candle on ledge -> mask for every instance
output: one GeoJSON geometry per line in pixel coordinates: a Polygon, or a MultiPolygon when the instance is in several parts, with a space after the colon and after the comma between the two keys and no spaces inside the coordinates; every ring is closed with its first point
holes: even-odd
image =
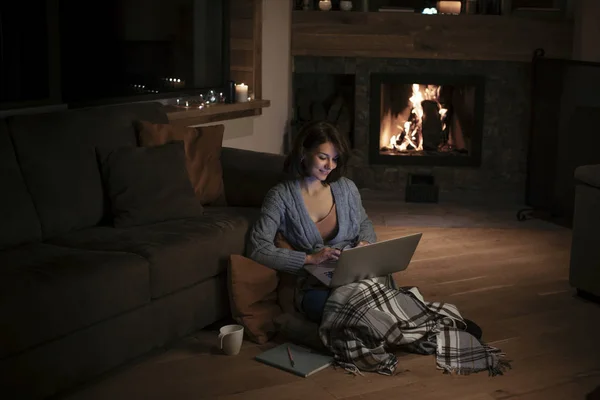
{"type": "Polygon", "coordinates": [[[243,83],[239,84],[237,84],[235,88],[236,98],[236,102],[242,103],[243,102],[247,102],[248,100],[248,86],[243,83]]]}
{"type": "Polygon", "coordinates": [[[461,1],[438,1],[437,3],[437,7],[438,13],[443,14],[460,14],[461,8],[461,1]]]}

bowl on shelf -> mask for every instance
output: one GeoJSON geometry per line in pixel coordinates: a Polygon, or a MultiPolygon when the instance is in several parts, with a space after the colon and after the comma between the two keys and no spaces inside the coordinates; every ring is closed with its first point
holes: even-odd
{"type": "Polygon", "coordinates": [[[331,1],[329,0],[320,0],[318,4],[320,10],[324,11],[328,11],[331,10],[332,6],[331,1]]]}

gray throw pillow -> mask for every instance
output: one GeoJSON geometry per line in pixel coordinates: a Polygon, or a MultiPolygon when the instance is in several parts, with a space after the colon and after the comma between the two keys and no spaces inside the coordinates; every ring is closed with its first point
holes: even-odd
{"type": "Polygon", "coordinates": [[[177,141],[154,147],[124,147],[109,151],[98,150],[101,171],[110,206],[113,219],[113,225],[120,228],[147,224],[170,220],[202,216],[203,208],[200,202],[196,198],[186,170],[184,145],[182,141],[177,141]]]}

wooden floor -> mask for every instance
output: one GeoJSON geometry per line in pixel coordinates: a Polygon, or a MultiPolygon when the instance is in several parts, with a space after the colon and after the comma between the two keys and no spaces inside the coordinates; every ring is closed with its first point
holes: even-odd
{"type": "Polygon", "coordinates": [[[516,222],[513,209],[493,210],[456,206],[411,206],[380,201],[366,202],[367,210],[375,223],[379,238],[385,239],[422,231],[424,236],[408,270],[396,277],[401,285],[417,285],[426,299],[456,304],[464,316],[475,321],[483,328],[485,341],[503,350],[514,367],[503,376],[491,378],[482,373],[469,376],[445,375],[435,368],[434,357],[399,353],[398,372],[392,377],[373,374],[353,376],[340,369],[330,368],[308,378],[302,378],[256,362],[253,357],[273,344],[259,346],[246,341],[240,354],[233,357],[222,355],[216,349],[216,330],[204,330],[182,341],[164,353],[156,354],[118,372],[68,397],[72,400],[111,399],[290,399],[309,400],[332,399],[455,399],[475,400],[496,399],[585,399],[587,394],[600,387],[600,348],[596,343],[600,338],[600,306],[578,298],[568,282],[568,271],[571,230],[538,221],[516,222]],[[403,225],[402,220],[411,222],[413,226],[403,225]],[[443,227],[435,226],[437,221],[443,221],[443,227]]]}

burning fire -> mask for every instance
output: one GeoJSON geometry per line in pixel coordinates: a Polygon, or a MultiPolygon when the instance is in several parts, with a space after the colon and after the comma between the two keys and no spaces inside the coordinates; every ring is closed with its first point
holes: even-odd
{"type": "Polygon", "coordinates": [[[428,100],[437,103],[438,113],[442,126],[443,131],[446,127],[445,120],[448,110],[442,107],[439,101],[440,91],[441,87],[436,85],[426,85],[412,84],[412,95],[409,99],[410,103],[410,111],[408,115],[401,113],[394,116],[389,109],[381,119],[380,148],[394,149],[399,151],[416,150],[423,150],[423,143],[422,126],[424,115],[422,102],[428,100]]]}

